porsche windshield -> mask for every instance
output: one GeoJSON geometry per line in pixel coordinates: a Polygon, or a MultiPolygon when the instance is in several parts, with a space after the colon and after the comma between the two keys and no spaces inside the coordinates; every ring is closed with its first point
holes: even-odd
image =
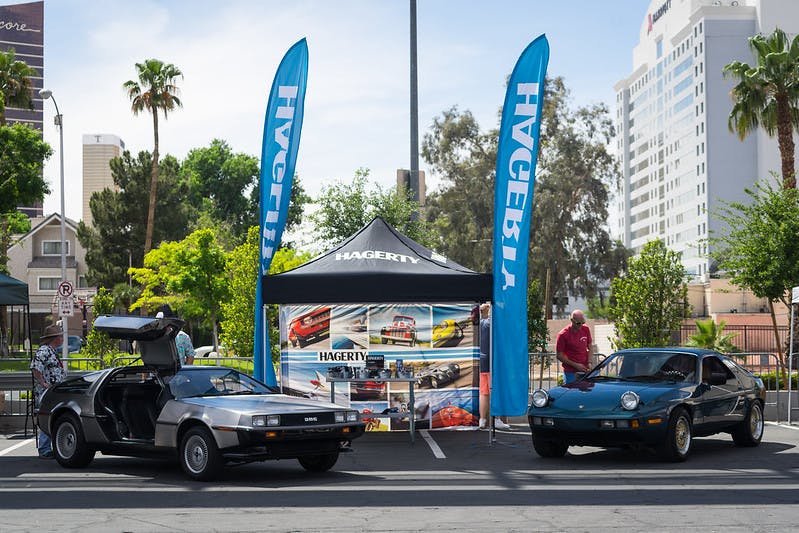
{"type": "Polygon", "coordinates": [[[642,351],[640,352],[623,352],[614,354],[609,357],[600,365],[584,378],[597,381],[608,380],[637,381],[673,381],[680,382],[685,381],[692,382],[696,378],[697,358],[695,354],[664,351],[642,351]]]}
{"type": "Polygon", "coordinates": [[[213,396],[259,394],[270,394],[278,391],[259,382],[247,375],[228,368],[214,367],[206,367],[198,368],[194,367],[182,369],[169,381],[169,387],[172,394],[176,399],[201,396],[213,396]]]}

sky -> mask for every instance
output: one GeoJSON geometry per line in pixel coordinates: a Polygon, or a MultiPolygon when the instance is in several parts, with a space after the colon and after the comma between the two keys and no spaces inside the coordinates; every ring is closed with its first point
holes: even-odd
{"type": "MultiPolygon", "coordinates": [[[[45,87],[52,90],[64,119],[65,204],[67,216],[77,220],[81,217],[82,134],[117,134],[132,153],[153,149],[152,117],[147,114],[133,115],[121,84],[137,77],[134,64],[153,57],[175,65],[184,73],[178,83],[183,106],[159,122],[160,152],[182,159],[193,148],[207,147],[214,138],[226,140],[234,151],[260,157],[266,101],[277,66],[285,52],[300,38],[308,39],[309,69],[304,120],[296,171],[307,192],[317,196],[324,186],[351,179],[358,168],[369,168],[372,180],[385,187],[395,185],[397,169],[410,167],[410,3],[405,0],[294,0],[290,1],[256,0],[45,0],[45,87]]],[[[576,106],[604,102],[614,111],[614,84],[632,73],[632,54],[650,0],[417,0],[419,143],[436,117],[453,106],[472,112],[483,130],[498,127],[498,111],[504,99],[505,82],[522,50],[543,32],[550,42],[549,76],[563,76],[576,106]]],[[[53,192],[45,199],[45,214],[60,211],[59,154],[55,153],[44,170],[53,192]]],[[[45,101],[44,138],[58,151],[58,129],[53,125],[54,105],[45,101]]],[[[440,182],[420,157],[420,168],[427,171],[429,191],[440,182]]],[[[25,3],[1,0],[2,4],[25,3]]]]}

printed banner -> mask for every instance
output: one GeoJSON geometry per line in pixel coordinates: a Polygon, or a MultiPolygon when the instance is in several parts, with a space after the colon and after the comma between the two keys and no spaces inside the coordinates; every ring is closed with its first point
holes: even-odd
{"type": "Polygon", "coordinates": [[[479,354],[478,341],[478,309],[476,304],[289,305],[280,307],[281,367],[281,388],[285,394],[314,398],[356,408],[363,413],[368,432],[409,429],[409,416],[401,416],[414,410],[416,429],[444,429],[452,427],[476,426],[478,422],[479,354]],[[348,378],[360,378],[351,383],[348,378]]]}
{"type": "Polygon", "coordinates": [[[532,208],[545,75],[549,56],[549,45],[545,36],[541,35],[530,44],[521,55],[510,78],[503,107],[498,148],[495,189],[493,274],[492,345],[491,371],[492,375],[491,415],[519,416],[525,413],[528,402],[529,375],[528,370],[527,309],[527,275],[529,236],[532,208]]]}
{"type": "Polygon", "coordinates": [[[270,385],[276,385],[276,379],[271,360],[271,353],[260,277],[267,275],[274,254],[280,244],[287,217],[302,124],[307,81],[308,53],[306,40],[302,39],[292,46],[281,61],[272,85],[267,106],[262,145],[260,187],[260,250],[259,273],[256,289],[254,351],[254,377],[270,385]]]}

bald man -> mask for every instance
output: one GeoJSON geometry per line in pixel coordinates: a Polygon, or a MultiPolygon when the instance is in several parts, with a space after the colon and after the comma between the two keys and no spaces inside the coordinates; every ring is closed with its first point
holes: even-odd
{"type": "Polygon", "coordinates": [[[592,339],[590,329],[585,323],[585,317],[582,310],[576,309],[571,313],[570,324],[563,328],[557,335],[556,348],[557,359],[562,363],[565,384],[576,381],[576,373],[584,373],[590,371],[592,356],[592,339]]]}

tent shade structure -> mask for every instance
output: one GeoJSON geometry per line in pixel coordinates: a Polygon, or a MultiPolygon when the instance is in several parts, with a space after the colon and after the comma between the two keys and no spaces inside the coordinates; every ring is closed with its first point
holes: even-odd
{"type": "Polygon", "coordinates": [[[283,304],[313,303],[420,302],[489,301],[492,294],[492,275],[472,271],[422,246],[396,230],[380,217],[375,217],[370,223],[336,247],[299,267],[283,273],[261,277],[263,302],[283,304]]]}
{"type": "Polygon", "coordinates": [[[16,279],[0,273],[0,305],[9,306],[23,305],[26,306],[29,304],[28,293],[28,285],[25,283],[16,279]]]}

